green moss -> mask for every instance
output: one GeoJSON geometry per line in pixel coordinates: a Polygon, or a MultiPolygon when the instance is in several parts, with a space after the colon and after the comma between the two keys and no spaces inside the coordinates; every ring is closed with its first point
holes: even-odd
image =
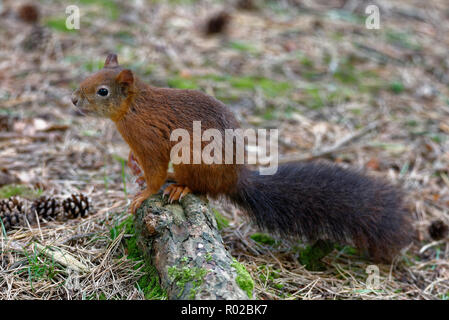
{"type": "Polygon", "coordinates": [[[319,240],[312,246],[307,246],[304,250],[300,252],[299,258],[299,262],[304,265],[307,270],[318,271],[323,271],[326,269],[325,264],[320,260],[324,257],[330,253],[334,249],[334,245],[330,242],[321,240],[319,240]]]}
{"type": "Polygon", "coordinates": [[[270,79],[262,77],[233,77],[227,78],[232,87],[241,90],[254,90],[257,88],[261,88],[262,90],[267,96],[272,97],[285,94],[287,91],[291,89],[291,85],[287,82],[277,81],[270,79]]]}
{"type": "Polygon", "coordinates": [[[256,83],[252,77],[233,77],[229,79],[230,84],[235,88],[243,90],[254,90],[256,86],[256,83]]]}
{"type": "Polygon", "coordinates": [[[116,2],[115,1],[107,0],[79,0],[81,4],[88,6],[94,6],[101,7],[101,14],[105,14],[108,19],[114,20],[118,19],[118,18],[120,14],[120,10],[116,2]]]}
{"type": "Polygon", "coordinates": [[[14,184],[9,184],[11,185],[6,185],[0,188],[0,199],[8,198],[11,197],[16,196],[20,196],[26,198],[33,199],[38,197],[42,194],[42,190],[38,189],[34,189],[24,185],[14,184]]]}
{"type": "Polygon", "coordinates": [[[104,64],[104,60],[90,60],[83,64],[82,66],[86,71],[91,72],[95,72],[103,68],[104,64]]]}
{"type": "Polygon", "coordinates": [[[136,269],[143,268],[144,275],[136,282],[136,287],[142,291],[146,299],[151,300],[159,300],[166,299],[167,295],[165,291],[160,285],[159,277],[157,271],[154,266],[143,263],[144,259],[138,247],[135,232],[133,216],[129,216],[119,224],[110,229],[111,240],[114,240],[124,229],[125,236],[124,240],[128,259],[139,262],[133,267],[136,269]]]}
{"type": "Polygon", "coordinates": [[[269,235],[262,233],[255,233],[250,236],[250,238],[253,240],[259,243],[268,245],[272,245],[276,244],[276,240],[269,236],[269,235]]]}
{"type": "Polygon", "coordinates": [[[249,273],[242,264],[241,264],[235,259],[233,259],[234,263],[231,266],[236,270],[237,274],[236,281],[239,286],[247,295],[251,300],[253,296],[254,282],[249,273]]]}
{"type": "Polygon", "coordinates": [[[281,95],[288,91],[291,87],[290,83],[286,82],[279,81],[275,81],[270,79],[264,78],[262,78],[257,81],[257,85],[263,90],[266,95],[270,97],[274,97],[278,95],[281,95]]]}
{"type": "Polygon", "coordinates": [[[219,211],[214,208],[212,208],[213,213],[214,213],[217,224],[218,230],[222,230],[222,229],[227,227],[229,226],[229,222],[219,211]]]}
{"type": "Polygon", "coordinates": [[[156,268],[153,266],[146,266],[144,272],[145,270],[145,275],[140,278],[137,283],[138,288],[140,288],[144,294],[146,300],[159,300],[166,299],[167,295],[165,291],[161,288],[159,281],[159,277],[156,268]]]}
{"type": "MultiPolygon", "coordinates": [[[[292,89],[292,85],[287,82],[280,81],[258,76],[252,76],[238,77],[227,75],[222,75],[208,74],[210,75],[192,76],[187,78],[177,75],[167,80],[167,82],[170,87],[182,89],[198,89],[210,84],[211,82],[228,84],[233,88],[242,91],[251,91],[259,89],[268,97],[273,97],[285,94],[292,89]]],[[[217,91],[221,88],[218,86],[217,91]]]]}
{"type": "Polygon", "coordinates": [[[168,85],[173,88],[184,89],[198,89],[199,87],[195,79],[191,78],[185,78],[177,76],[172,78],[167,81],[168,85]]]}
{"type": "Polygon", "coordinates": [[[259,51],[255,46],[250,43],[238,41],[230,41],[228,44],[229,47],[233,49],[241,52],[256,53],[259,51]]]}
{"type": "Polygon", "coordinates": [[[189,299],[194,299],[197,293],[199,287],[200,287],[204,280],[205,275],[209,272],[207,269],[195,267],[191,268],[186,266],[180,267],[176,266],[168,267],[168,274],[171,279],[176,283],[177,287],[181,289],[178,295],[179,298],[183,293],[187,284],[191,283],[192,287],[189,292],[189,299]]]}
{"type": "Polygon", "coordinates": [[[56,18],[51,18],[45,21],[45,25],[48,27],[57,31],[64,32],[74,32],[78,31],[75,29],[68,29],[66,25],[66,17],[54,17],[56,18]]]}
{"type": "Polygon", "coordinates": [[[395,82],[390,83],[389,88],[393,93],[398,94],[402,93],[405,89],[405,88],[402,82],[397,81],[393,81],[395,82]]]}

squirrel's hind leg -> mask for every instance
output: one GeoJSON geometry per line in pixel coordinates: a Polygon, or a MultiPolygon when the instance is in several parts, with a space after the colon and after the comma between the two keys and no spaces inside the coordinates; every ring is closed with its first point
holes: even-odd
{"type": "Polygon", "coordinates": [[[148,164],[147,166],[143,167],[146,185],[146,188],[136,195],[132,201],[130,207],[130,211],[133,215],[140,206],[141,206],[142,202],[152,195],[157,193],[164,183],[167,177],[167,171],[168,163],[164,164],[158,164],[160,165],[148,164]]]}

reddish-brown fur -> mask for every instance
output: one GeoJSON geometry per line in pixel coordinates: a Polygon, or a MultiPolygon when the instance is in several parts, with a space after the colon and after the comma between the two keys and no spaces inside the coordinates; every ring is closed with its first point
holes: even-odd
{"type": "MultiPolygon", "coordinates": [[[[178,128],[186,129],[193,138],[193,121],[201,121],[201,131],[211,128],[222,130],[224,138],[224,129],[231,129],[240,127],[234,117],[221,102],[198,91],[161,88],[152,87],[133,77],[129,70],[123,70],[116,62],[116,57],[108,56],[104,69],[83,81],[77,94],[94,95],[99,84],[107,84],[118,96],[105,106],[91,103],[87,106],[91,109],[80,109],[88,114],[92,113],[107,116],[116,123],[117,128],[135,156],[144,173],[147,189],[143,191],[133,209],[136,209],[142,200],[159,191],[166,179],[171,147],[178,141],[170,141],[171,132],[178,128]],[[128,94],[122,97],[118,94],[124,85],[128,94]]],[[[213,196],[220,194],[233,192],[236,184],[241,165],[233,165],[180,164],[173,166],[175,179],[178,183],[189,187],[193,192],[206,193],[213,196]]],[[[203,142],[202,147],[209,143],[203,142]]],[[[225,145],[223,141],[223,155],[225,145]]]]}
{"type": "MultiPolygon", "coordinates": [[[[137,93],[128,105],[128,111],[120,118],[115,121],[118,129],[136,157],[143,170],[152,193],[156,193],[165,181],[172,146],[178,142],[170,140],[171,131],[178,128],[186,129],[193,136],[192,126],[194,120],[202,121],[202,131],[211,128],[222,128],[223,124],[227,121],[227,128],[236,128],[237,124],[235,120],[218,101],[200,93],[182,90],[153,88],[139,81],[136,83],[137,93]],[[213,117],[205,121],[209,113],[221,114],[228,113],[226,120],[224,118],[217,120],[213,117]]],[[[192,191],[214,195],[225,192],[235,186],[239,165],[174,164],[175,179],[178,183],[188,186],[192,191]]]]}

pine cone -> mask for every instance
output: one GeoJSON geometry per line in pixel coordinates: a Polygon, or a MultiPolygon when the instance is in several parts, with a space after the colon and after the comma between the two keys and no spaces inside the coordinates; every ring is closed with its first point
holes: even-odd
{"type": "Polygon", "coordinates": [[[27,23],[33,24],[39,22],[40,18],[40,12],[39,7],[32,3],[25,3],[27,4],[22,4],[18,9],[18,17],[23,21],[27,23]]]}
{"type": "Polygon", "coordinates": [[[46,196],[43,196],[38,199],[34,201],[31,207],[31,212],[34,214],[36,211],[39,219],[44,219],[48,221],[51,220],[55,220],[59,216],[62,211],[61,203],[57,199],[46,196]]]}
{"type": "Polygon", "coordinates": [[[206,22],[204,27],[204,31],[206,35],[211,35],[215,34],[224,33],[230,24],[231,16],[228,12],[224,11],[221,11],[209,17],[206,22]]]}
{"type": "Polygon", "coordinates": [[[441,220],[434,220],[430,225],[428,229],[428,231],[430,235],[433,240],[440,240],[446,238],[449,233],[449,227],[441,220]]]}
{"type": "Polygon", "coordinates": [[[64,213],[67,218],[71,218],[84,217],[88,215],[90,207],[89,201],[88,197],[82,194],[72,194],[72,195],[63,201],[62,206],[63,204],[64,213]]]}
{"type": "Polygon", "coordinates": [[[10,230],[15,226],[22,226],[26,225],[25,221],[26,213],[25,203],[20,199],[16,197],[10,197],[12,198],[0,200],[0,218],[6,231],[10,230]]]}

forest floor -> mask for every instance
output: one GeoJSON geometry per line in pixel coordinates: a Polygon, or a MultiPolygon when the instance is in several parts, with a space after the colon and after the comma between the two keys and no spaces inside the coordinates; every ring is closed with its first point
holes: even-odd
{"type": "Polygon", "coordinates": [[[370,174],[383,177],[403,187],[417,231],[417,240],[389,265],[379,265],[379,283],[370,287],[371,263],[350,247],[337,247],[324,258],[321,271],[309,271],[298,260],[306,246],[283,242],[261,233],[237,209],[222,201],[211,202],[217,211],[225,244],[235,258],[245,266],[255,281],[255,299],[449,299],[449,242],[443,228],[435,228],[437,220],[447,226],[449,221],[449,3],[443,0],[369,1],[380,6],[380,30],[366,29],[366,1],[239,1],[256,3],[256,7],[249,10],[237,7],[234,1],[128,1],[80,0],[81,17],[80,30],[66,30],[66,1],[44,0],[33,2],[40,7],[41,19],[37,24],[26,23],[18,14],[21,1],[3,1],[0,16],[0,199],[15,195],[30,199],[45,195],[60,200],[76,192],[89,196],[92,208],[88,217],[1,230],[0,299],[125,299],[164,298],[130,246],[133,235],[127,208],[137,187],[125,163],[129,150],[110,120],[81,116],[70,103],[70,95],[84,77],[102,67],[106,53],[116,52],[122,65],[129,67],[145,81],[153,85],[202,90],[226,103],[244,127],[279,128],[279,152],[281,156],[310,157],[351,137],[344,145],[319,157],[348,166],[365,169],[370,174]],[[32,243],[68,253],[88,271],[81,274],[75,273],[32,243]],[[227,30],[206,36],[204,21],[222,10],[228,10],[227,30]]]}

